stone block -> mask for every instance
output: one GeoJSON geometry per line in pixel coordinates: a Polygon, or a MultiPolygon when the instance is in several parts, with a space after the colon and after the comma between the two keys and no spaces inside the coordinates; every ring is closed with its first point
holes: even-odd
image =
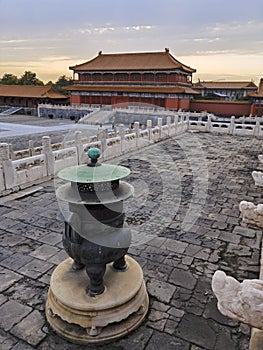
{"type": "Polygon", "coordinates": [[[30,256],[18,253],[16,253],[3,260],[0,264],[3,266],[11,270],[15,270],[16,271],[23,266],[32,260],[32,256],[31,258],[30,256]]]}
{"type": "Polygon", "coordinates": [[[7,289],[22,278],[22,276],[14,272],[7,269],[3,269],[1,270],[0,271],[0,292],[1,292],[7,289]]]}
{"type": "Polygon", "coordinates": [[[44,244],[40,246],[37,249],[30,253],[31,256],[42,260],[46,260],[50,258],[56,254],[61,250],[57,248],[46,244],[44,244]]]}
{"type": "Polygon", "coordinates": [[[34,279],[36,279],[38,278],[46,272],[53,267],[53,264],[39,260],[34,258],[34,259],[27,264],[22,267],[18,270],[19,273],[34,279]]]}
{"type": "Polygon", "coordinates": [[[41,342],[46,336],[46,334],[42,331],[42,327],[43,327],[45,323],[45,320],[44,315],[42,315],[39,311],[35,310],[31,313],[15,326],[13,328],[11,332],[12,334],[30,344],[34,346],[35,346],[41,342]]]}
{"type": "Polygon", "coordinates": [[[176,240],[168,239],[162,244],[161,248],[164,249],[180,254],[184,252],[188,245],[187,243],[176,240]]]}
{"type": "Polygon", "coordinates": [[[209,325],[208,321],[201,317],[195,315],[189,314],[185,314],[182,319],[178,327],[174,333],[179,337],[206,349],[213,350],[215,345],[216,339],[216,333],[214,329],[209,325]]]}
{"type": "Polygon", "coordinates": [[[172,298],[174,293],[176,289],[176,287],[168,283],[162,281],[154,280],[156,279],[151,279],[151,281],[147,283],[147,289],[150,295],[160,301],[160,302],[169,303],[172,298]]]}
{"type": "Polygon", "coordinates": [[[151,338],[145,350],[158,350],[162,349],[169,350],[173,350],[177,349],[184,350],[189,350],[189,344],[183,340],[178,338],[174,336],[169,335],[162,332],[155,332],[151,338]]]}
{"type": "Polygon", "coordinates": [[[186,271],[178,268],[175,268],[172,272],[170,277],[168,281],[178,286],[188,289],[193,290],[196,284],[196,279],[192,274],[190,271],[186,271]]]}
{"type": "Polygon", "coordinates": [[[18,323],[26,316],[32,311],[32,308],[28,306],[24,305],[12,300],[10,300],[1,306],[0,309],[1,318],[0,319],[0,327],[6,331],[9,331],[14,325],[18,323]]]}

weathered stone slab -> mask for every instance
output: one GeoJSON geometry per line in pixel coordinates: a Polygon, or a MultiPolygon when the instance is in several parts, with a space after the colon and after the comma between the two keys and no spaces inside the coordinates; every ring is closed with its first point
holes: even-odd
{"type": "Polygon", "coordinates": [[[5,259],[6,260],[1,261],[1,265],[9,269],[17,271],[20,268],[32,260],[32,257],[29,256],[24,254],[16,253],[5,259]]]}
{"type": "Polygon", "coordinates": [[[186,271],[178,268],[175,268],[172,272],[170,277],[168,281],[178,286],[192,290],[195,286],[197,281],[190,271],[186,271]]]}
{"type": "Polygon", "coordinates": [[[177,349],[184,350],[189,350],[189,346],[187,342],[174,336],[171,336],[164,333],[159,332],[155,332],[149,342],[145,350],[158,350],[162,349],[169,350],[173,350],[177,349]]]}
{"type": "Polygon", "coordinates": [[[36,279],[53,267],[53,264],[51,264],[47,262],[33,258],[33,260],[19,269],[18,272],[22,274],[31,278],[36,279]]]}
{"type": "Polygon", "coordinates": [[[1,292],[7,289],[22,278],[22,276],[14,272],[7,269],[3,269],[1,270],[0,271],[0,292],[1,292]]]}
{"type": "Polygon", "coordinates": [[[151,281],[147,283],[147,289],[150,295],[156,298],[160,301],[165,303],[169,303],[172,298],[174,293],[176,289],[176,287],[170,284],[165,282],[152,279],[151,280],[151,281]]]}
{"type": "Polygon", "coordinates": [[[46,322],[44,316],[39,311],[35,310],[31,313],[15,326],[13,328],[11,332],[12,334],[21,339],[34,346],[35,346],[41,342],[46,336],[46,335],[42,330],[42,328],[46,322]]]}
{"type": "Polygon", "coordinates": [[[33,257],[43,260],[47,260],[51,257],[58,253],[59,251],[59,249],[55,247],[45,244],[43,244],[31,253],[29,254],[33,257]]]}
{"type": "Polygon", "coordinates": [[[11,300],[3,304],[0,308],[0,312],[1,316],[0,321],[0,327],[4,329],[5,331],[9,331],[13,326],[19,322],[32,311],[32,308],[28,306],[24,305],[12,300],[11,300]]]}
{"type": "Polygon", "coordinates": [[[208,321],[201,317],[195,315],[189,314],[185,314],[182,319],[175,333],[177,336],[206,349],[214,349],[215,344],[216,340],[216,333],[214,329],[210,327],[208,321]]]}

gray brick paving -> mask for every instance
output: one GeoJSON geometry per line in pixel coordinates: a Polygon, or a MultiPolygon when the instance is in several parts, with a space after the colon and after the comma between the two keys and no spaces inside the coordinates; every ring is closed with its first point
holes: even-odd
{"type": "Polygon", "coordinates": [[[122,350],[175,350],[248,350],[250,331],[249,327],[227,318],[219,313],[216,306],[216,300],[211,289],[211,278],[216,269],[222,269],[239,280],[246,278],[258,278],[262,232],[257,228],[243,224],[238,207],[240,201],[245,199],[258,203],[263,199],[261,193],[255,188],[251,173],[258,165],[257,157],[262,151],[262,140],[254,138],[222,136],[207,134],[187,134],[152,146],[142,152],[132,154],[119,160],[121,164],[131,167],[132,173],[128,180],[135,185],[141,180],[147,188],[141,205],[137,205],[136,210],[127,206],[127,223],[148,234],[155,232],[151,240],[131,247],[129,252],[142,266],[150,298],[150,309],[146,319],[140,327],[129,335],[118,341],[100,346],[84,346],[68,343],[54,333],[45,320],[44,309],[51,274],[55,267],[67,257],[60,242],[64,225],[55,220],[58,208],[54,193],[53,181],[45,182],[39,191],[29,196],[10,200],[7,196],[0,206],[1,223],[0,234],[0,350],[28,350],[33,349],[44,350],[81,349],[122,350]],[[203,170],[199,162],[199,150],[189,162],[187,151],[181,147],[182,143],[192,145],[197,138],[201,150],[205,152],[209,177],[206,190],[198,193],[198,188],[204,184],[203,170]],[[161,169],[155,152],[167,155],[161,169]],[[167,191],[166,196],[161,195],[166,185],[165,181],[169,181],[172,191],[167,191]],[[199,169],[194,175],[193,165],[199,169]],[[155,170],[150,168],[156,162],[155,170]],[[145,155],[145,159],[140,159],[141,154],[145,155]]]}
{"type": "Polygon", "coordinates": [[[0,322],[0,326],[3,330],[8,331],[16,324],[20,321],[32,311],[32,308],[29,307],[12,300],[9,300],[0,307],[0,311],[1,317],[0,322]]]}

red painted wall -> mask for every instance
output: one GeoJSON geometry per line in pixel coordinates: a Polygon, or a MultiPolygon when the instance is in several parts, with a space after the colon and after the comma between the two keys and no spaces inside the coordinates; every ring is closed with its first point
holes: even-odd
{"type": "Polygon", "coordinates": [[[188,99],[179,99],[178,109],[189,110],[190,108],[190,100],[188,99]]]}
{"type": "Polygon", "coordinates": [[[80,104],[81,102],[81,96],[75,95],[71,95],[70,98],[70,104],[80,104]]]}
{"type": "Polygon", "coordinates": [[[181,109],[185,110],[189,110],[189,106],[190,100],[188,99],[176,99],[168,98],[166,99],[165,108],[169,109],[173,109],[177,110],[181,109]]]}
{"type": "Polygon", "coordinates": [[[252,103],[251,110],[251,114],[254,116],[263,116],[263,103],[254,103],[253,105],[252,103]]]}
{"type": "Polygon", "coordinates": [[[247,101],[226,101],[208,100],[210,101],[204,100],[192,100],[191,99],[189,108],[192,112],[196,111],[197,112],[205,111],[216,114],[221,115],[229,115],[227,116],[236,115],[249,115],[250,113],[251,106],[251,102],[247,101]]]}
{"type": "Polygon", "coordinates": [[[169,109],[173,109],[177,110],[178,108],[178,99],[167,98],[165,101],[165,108],[169,109]]]}

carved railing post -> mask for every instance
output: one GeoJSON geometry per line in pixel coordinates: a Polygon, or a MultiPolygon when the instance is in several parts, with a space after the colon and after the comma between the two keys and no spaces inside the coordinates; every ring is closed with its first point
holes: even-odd
{"type": "Polygon", "coordinates": [[[136,142],[136,147],[139,147],[140,141],[139,143],[140,131],[140,123],[138,122],[134,122],[134,127],[136,142]]]}
{"type": "Polygon", "coordinates": [[[167,116],[167,121],[166,119],[167,127],[167,135],[170,136],[171,134],[171,116],[167,116]]]}
{"type": "Polygon", "coordinates": [[[257,117],[256,119],[256,123],[253,130],[253,135],[255,136],[259,136],[260,134],[261,127],[260,124],[260,118],[257,117]]]}
{"type": "Polygon", "coordinates": [[[207,120],[206,126],[206,130],[207,132],[211,132],[212,128],[211,115],[208,115],[207,120]]]}
{"type": "Polygon", "coordinates": [[[189,130],[190,120],[190,112],[187,112],[186,117],[187,130],[188,128],[189,130]]]}
{"type": "Polygon", "coordinates": [[[54,160],[51,143],[51,138],[48,136],[43,136],[42,139],[42,153],[43,153],[45,157],[46,169],[46,175],[49,176],[53,176],[54,174],[54,160]]]}
{"type": "Polygon", "coordinates": [[[105,153],[107,146],[107,129],[103,128],[99,128],[97,132],[97,137],[99,142],[100,140],[101,144],[101,149],[102,155],[101,153],[101,158],[105,157],[105,153]]]}
{"type": "Polygon", "coordinates": [[[11,158],[9,144],[7,143],[0,143],[0,162],[2,165],[2,167],[4,182],[5,189],[9,189],[14,188],[15,184],[15,173],[13,165],[11,158]]]}
{"type": "Polygon", "coordinates": [[[158,118],[157,122],[158,130],[158,139],[159,141],[162,137],[162,118],[158,118]]]}
{"type": "Polygon", "coordinates": [[[33,140],[29,140],[28,142],[29,146],[29,156],[34,156],[35,154],[35,152],[33,140]]]}
{"type": "Polygon", "coordinates": [[[262,155],[258,155],[259,165],[259,169],[263,170],[263,155],[261,154],[262,155]]]}
{"type": "Polygon", "coordinates": [[[178,129],[178,124],[179,116],[177,115],[175,115],[174,120],[174,131],[175,135],[178,129]]]}
{"type": "Polygon", "coordinates": [[[124,124],[120,124],[119,127],[120,144],[120,152],[121,154],[124,153],[125,149],[125,133],[124,124]]]}
{"type": "Polygon", "coordinates": [[[232,135],[234,134],[235,126],[235,116],[231,116],[230,125],[229,124],[228,134],[232,135]]]}
{"type": "Polygon", "coordinates": [[[152,120],[147,120],[146,129],[147,127],[148,133],[148,138],[151,143],[153,140],[152,125],[152,120]]]}
{"type": "Polygon", "coordinates": [[[15,154],[13,150],[13,146],[10,142],[8,146],[9,146],[9,155],[11,160],[15,160],[15,154]]]}
{"type": "Polygon", "coordinates": [[[75,142],[75,146],[77,151],[77,163],[78,165],[81,164],[82,154],[83,150],[81,142],[81,131],[76,131],[74,135],[75,142]]]}

